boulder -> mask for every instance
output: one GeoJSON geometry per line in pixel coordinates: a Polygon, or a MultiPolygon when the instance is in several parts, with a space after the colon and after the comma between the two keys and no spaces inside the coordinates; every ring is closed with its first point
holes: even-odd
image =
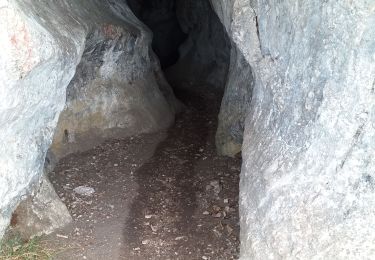
{"type": "Polygon", "coordinates": [[[21,202],[13,213],[11,223],[13,232],[20,234],[25,240],[35,236],[52,233],[54,230],[65,227],[72,222],[72,218],[67,208],[55,192],[54,188],[45,175],[43,175],[39,188],[35,191],[35,195],[32,195],[21,202]]]}
{"type": "MultiPolygon", "coordinates": [[[[247,107],[242,155],[243,161],[240,186],[241,259],[371,259],[375,257],[375,159],[375,94],[374,90],[375,68],[375,27],[374,2],[365,0],[340,2],[319,0],[313,1],[274,1],[222,0],[211,2],[227,31],[234,45],[244,58],[253,73],[248,73],[248,82],[243,88],[253,84],[251,100],[236,100],[247,107]]],[[[241,73],[240,65],[237,74],[232,72],[230,78],[241,73]]],[[[233,92],[225,96],[235,96],[233,92]]]]}

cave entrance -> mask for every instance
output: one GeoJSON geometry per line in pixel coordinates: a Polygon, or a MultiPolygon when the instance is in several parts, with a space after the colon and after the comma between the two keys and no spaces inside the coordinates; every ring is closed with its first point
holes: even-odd
{"type": "Polygon", "coordinates": [[[241,159],[218,156],[215,144],[215,136],[218,125],[218,116],[228,73],[231,48],[226,33],[208,0],[196,1],[161,0],[148,1],[128,0],[129,5],[138,18],[152,30],[153,34],[152,48],[158,57],[165,76],[181,103],[181,111],[176,117],[175,124],[167,131],[109,140],[94,148],[84,152],[71,154],[62,159],[51,173],[50,178],[58,194],[66,204],[74,219],[74,231],[64,236],[72,238],[67,244],[79,244],[83,249],[64,253],[63,257],[70,259],[83,257],[89,259],[234,259],[238,257],[239,243],[238,188],[241,159]]]}

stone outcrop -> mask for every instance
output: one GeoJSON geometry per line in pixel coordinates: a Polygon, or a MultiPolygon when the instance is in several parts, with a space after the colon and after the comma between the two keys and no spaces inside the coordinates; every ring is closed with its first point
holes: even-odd
{"type": "Polygon", "coordinates": [[[156,58],[150,53],[148,32],[142,31],[142,27],[132,24],[119,26],[106,25],[91,32],[87,37],[84,52],[74,77],[67,88],[67,98],[65,107],[59,118],[52,145],[49,152],[49,158],[51,162],[60,158],[71,152],[80,151],[92,147],[105,139],[112,137],[122,137],[142,133],[147,133],[167,128],[173,121],[174,112],[177,108],[177,103],[170,88],[167,84],[157,84],[163,77],[156,58]],[[170,104],[166,101],[166,97],[169,97],[170,104]],[[166,93],[164,97],[161,88],[166,93]]]}
{"type": "Polygon", "coordinates": [[[0,54],[0,154],[0,238],[9,223],[12,212],[20,201],[30,194],[34,187],[38,187],[39,180],[42,175],[46,153],[55,135],[51,154],[58,158],[75,149],[82,137],[90,135],[98,139],[114,135],[120,132],[124,135],[152,131],[166,127],[173,121],[174,108],[177,103],[161,74],[159,66],[150,50],[151,34],[134,16],[123,1],[104,0],[78,1],[65,0],[53,1],[0,0],[0,45],[2,49],[0,54]]]}
{"type": "MultiPolygon", "coordinates": [[[[251,68],[252,74],[248,76],[248,82],[254,81],[251,102],[247,109],[244,139],[242,151],[243,163],[240,186],[241,242],[241,259],[370,259],[375,257],[375,206],[374,177],[375,161],[373,157],[375,150],[374,84],[375,74],[375,23],[374,2],[361,0],[340,2],[332,1],[272,1],[222,0],[211,2],[225,27],[235,47],[251,68]]],[[[241,73],[241,67],[237,67],[238,73],[231,72],[232,77],[241,73]]],[[[227,92],[237,88],[229,87],[227,92]]]]}

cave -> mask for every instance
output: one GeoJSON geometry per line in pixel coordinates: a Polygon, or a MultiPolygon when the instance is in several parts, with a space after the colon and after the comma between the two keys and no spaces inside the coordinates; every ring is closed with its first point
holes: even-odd
{"type": "MultiPolygon", "coordinates": [[[[0,0],[0,131],[0,258],[21,253],[38,239],[44,244],[36,247],[56,251],[56,259],[368,259],[375,258],[375,175],[375,122],[374,92],[375,66],[375,17],[373,2],[364,0],[342,2],[319,0],[310,3],[300,0],[294,2],[231,0],[94,0],[88,1],[0,0]]],[[[38,257],[43,251],[26,253],[38,257]]]]}
{"type": "Polygon", "coordinates": [[[128,1],[129,6],[133,12],[153,33],[152,48],[156,55],[158,56],[162,70],[176,63],[179,58],[179,53],[178,48],[186,39],[188,32],[184,32],[182,29],[177,16],[177,8],[176,1],[128,1]]]}

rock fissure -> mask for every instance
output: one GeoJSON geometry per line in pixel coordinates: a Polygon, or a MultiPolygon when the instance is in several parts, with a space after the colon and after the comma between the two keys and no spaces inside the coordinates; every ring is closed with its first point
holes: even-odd
{"type": "MultiPolygon", "coordinates": [[[[134,237],[133,259],[152,258],[152,250],[141,253],[144,247],[163,243],[157,235],[162,225],[171,225],[176,241],[168,240],[168,252],[162,250],[154,254],[165,257],[173,250],[183,254],[175,257],[188,260],[189,250],[185,243],[194,237],[204,235],[196,230],[187,235],[176,235],[179,225],[189,231],[187,221],[200,226],[196,210],[213,203],[202,215],[220,219],[229,216],[231,205],[217,205],[215,192],[223,185],[220,181],[205,179],[214,176],[213,142],[219,154],[234,158],[218,159],[217,163],[234,162],[241,152],[243,160],[239,184],[240,259],[374,259],[375,224],[375,197],[372,181],[375,177],[375,129],[374,88],[375,62],[374,49],[375,29],[374,3],[368,0],[348,1],[339,4],[334,1],[316,0],[312,1],[228,0],[137,0],[72,1],[0,0],[0,125],[0,238],[9,225],[23,229],[26,236],[48,233],[70,221],[69,211],[75,212],[74,221],[84,217],[76,207],[90,207],[90,200],[74,195],[74,189],[54,183],[60,190],[57,195],[45,176],[65,158],[79,154],[77,169],[66,167],[63,172],[70,178],[81,171],[88,183],[94,175],[103,185],[96,188],[117,186],[109,197],[125,199],[118,194],[122,189],[153,212],[142,212],[142,206],[125,212],[134,223],[129,227],[134,237]],[[150,147],[141,151],[148,154],[133,167],[130,150],[123,149],[117,143],[136,149],[130,139],[150,141],[150,147]],[[123,183],[116,186],[114,177],[125,178],[120,173],[125,170],[117,161],[110,167],[109,151],[113,148],[113,158],[120,154],[130,171],[123,183]],[[217,107],[218,122],[201,129],[204,119],[192,113],[209,113],[211,105],[217,107]],[[208,131],[210,152],[205,156],[196,143],[204,137],[203,129],[208,131]],[[155,210],[161,216],[176,213],[176,217],[163,224],[154,214],[155,210]],[[170,127],[170,134],[157,150],[153,149],[163,138],[158,135],[170,127]],[[185,93],[189,104],[183,105],[174,94],[185,93]],[[139,219],[143,215],[150,217],[145,229],[139,219]],[[207,200],[207,205],[199,205],[199,193],[207,200]],[[166,211],[154,209],[153,205],[166,206],[166,211]],[[60,200],[62,194],[67,201],[68,210],[60,200]],[[93,170],[92,177],[79,163],[93,170]],[[209,183],[206,191],[198,180],[209,183]],[[207,176],[194,170],[207,170],[207,176]],[[113,175],[96,169],[108,169],[113,175]],[[100,152],[108,156],[99,160],[100,152]],[[83,157],[84,151],[94,158],[83,157]],[[173,143],[181,142],[182,149],[173,143]],[[203,103],[207,109],[199,110],[203,103]],[[148,139],[150,133],[155,142],[148,139]]],[[[237,234],[233,224],[211,227],[218,245],[237,234]]],[[[198,239],[190,244],[201,249],[194,257],[209,259],[216,255],[205,252],[198,239]]],[[[238,253],[227,249],[221,252],[229,259],[238,253]]],[[[88,188],[85,179],[76,178],[80,186],[88,188]]],[[[222,166],[223,176],[232,169],[222,166]]],[[[113,253],[118,256],[122,248],[118,246],[113,253]]],[[[111,212],[112,201],[105,206],[111,212]]],[[[104,230],[108,226],[95,225],[104,230]]],[[[113,224],[112,231],[120,227],[113,224]]]]}

